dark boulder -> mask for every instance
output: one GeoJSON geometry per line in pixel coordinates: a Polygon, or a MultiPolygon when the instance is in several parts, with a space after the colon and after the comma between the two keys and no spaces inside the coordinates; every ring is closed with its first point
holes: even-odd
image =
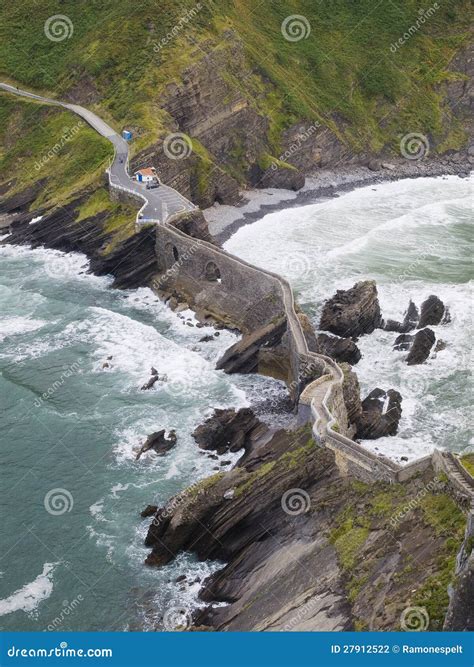
{"type": "Polygon", "coordinates": [[[336,336],[332,336],[325,334],[318,334],[316,337],[316,344],[313,349],[311,346],[311,351],[328,356],[334,359],[338,362],[346,362],[352,365],[357,364],[361,357],[361,353],[355,342],[350,338],[343,338],[336,336]]]}
{"type": "Polygon", "coordinates": [[[412,344],[414,339],[414,335],[405,334],[401,334],[395,339],[394,346],[394,350],[405,351],[409,350],[412,344]]]}
{"type": "Polygon", "coordinates": [[[251,443],[251,436],[261,424],[261,423],[250,408],[242,408],[236,412],[234,409],[216,409],[213,415],[202,424],[196,428],[192,435],[195,440],[201,449],[216,451],[218,455],[227,452],[236,452],[243,448],[248,449],[251,443]]]}
{"type": "Polygon", "coordinates": [[[426,328],[417,332],[413,339],[409,353],[406,358],[407,365],[415,365],[420,364],[427,360],[430,354],[432,348],[435,342],[435,335],[432,329],[426,328]]]}
{"type": "Polygon", "coordinates": [[[371,333],[382,324],[382,319],[375,281],[368,280],[359,282],[348,290],[338,290],[335,296],[328,300],[324,305],[319,328],[342,337],[357,337],[361,335],[371,333]]]}
{"type": "Polygon", "coordinates": [[[445,314],[445,307],[442,301],[435,295],[431,295],[421,304],[420,317],[417,328],[422,329],[427,326],[434,326],[441,323],[445,314]]]}
{"type": "Polygon", "coordinates": [[[146,518],[152,516],[157,513],[158,507],[159,506],[153,505],[147,505],[146,507],[140,514],[142,518],[146,518]]]}
{"type": "Polygon", "coordinates": [[[417,308],[413,301],[410,301],[407,311],[405,312],[403,322],[398,322],[390,319],[386,321],[383,328],[387,331],[392,331],[400,333],[406,333],[414,329],[418,323],[419,317],[419,313],[417,308]]]}
{"type": "Polygon", "coordinates": [[[286,318],[282,318],[277,321],[264,326],[245,336],[239,341],[230,347],[218,361],[215,367],[219,370],[223,370],[227,373],[252,373],[258,371],[259,357],[259,352],[262,347],[268,348],[278,345],[281,341],[282,337],[286,330],[286,318]]]}
{"type": "Polygon", "coordinates": [[[175,446],[177,441],[177,437],[175,431],[171,429],[167,438],[165,429],[163,429],[158,432],[152,433],[147,439],[135,457],[138,461],[141,455],[152,449],[160,456],[162,456],[175,446]]]}
{"type": "Polygon", "coordinates": [[[392,389],[385,391],[379,388],[375,388],[362,402],[362,413],[358,421],[356,437],[360,439],[376,439],[381,437],[395,435],[397,431],[402,412],[401,404],[402,400],[401,394],[397,391],[392,389]]]}

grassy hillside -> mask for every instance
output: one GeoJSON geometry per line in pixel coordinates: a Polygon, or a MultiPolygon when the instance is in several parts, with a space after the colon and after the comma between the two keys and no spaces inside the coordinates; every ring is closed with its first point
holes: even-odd
{"type": "MultiPolygon", "coordinates": [[[[440,132],[442,107],[435,86],[453,75],[446,72],[446,67],[456,50],[467,38],[471,4],[462,0],[444,0],[407,41],[393,53],[390,48],[420,17],[420,3],[416,0],[401,0],[396,3],[375,3],[371,0],[334,0],[330,3],[316,3],[312,0],[255,3],[251,0],[209,0],[197,11],[195,1],[144,0],[138,5],[130,0],[103,0],[99,3],[79,3],[75,0],[24,0],[20,5],[6,2],[0,11],[5,36],[0,45],[0,74],[24,84],[59,96],[74,87],[91,87],[96,90],[99,103],[117,123],[149,125],[159,102],[159,90],[179,75],[199,44],[209,40],[203,50],[219,47],[224,29],[233,29],[243,39],[250,62],[276,86],[276,98],[267,100],[271,117],[284,115],[286,125],[301,118],[318,119],[330,125],[336,114],[348,123],[346,138],[363,147],[366,141],[376,149],[386,141],[395,125],[403,129],[440,132]],[[296,42],[285,40],[280,29],[284,18],[294,14],[303,15],[311,26],[309,36],[296,42]],[[73,25],[71,37],[53,42],[45,36],[44,22],[55,13],[67,16],[73,25]],[[160,44],[185,15],[192,17],[166,44],[160,44]],[[379,122],[388,114],[388,124],[382,129],[379,122]],[[396,104],[396,121],[390,112],[396,104]]],[[[167,120],[159,112],[158,124],[167,120]]]]}
{"type": "MultiPolygon", "coordinates": [[[[208,0],[199,4],[192,0],[143,0],[138,4],[129,0],[102,0],[98,2],[79,2],[75,0],[25,0],[21,3],[2,3],[0,18],[4,29],[0,46],[0,78],[59,98],[66,96],[98,111],[118,130],[131,126],[136,137],[131,149],[136,153],[151,146],[174,126],[172,118],[162,105],[171,84],[181,82],[185,68],[209,54],[226,49],[229,33],[241,41],[253,75],[243,82],[231,70],[219,73],[262,116],[268,119],[268,153],[280,155],[282,131],[299,120],[316,121],[328,128],[355,153],[396,149],[402,134],[419,131],[432,137],[438,150],[457,149],[466,142],[465,133],[442,96],[444,82],[463,79],[463,75],[447,69],[453,57],[467,42],[472,10],[468,0],[444,0],[420,11],[419,0],[399,0],[395,3],[358,0],[256,2],[252,0],[208,0]],[[282,23],[291,15],[304,16],[306,37],[293,42],[282,35],[282,23]],[[413,35],[394,50],[393,46],[409,29],[413,35]],[[48,19],[58,14],[64,17],[47,27],[48,19]]],[[[0,182],[20,158],[45,151],[63,123],[71,127],[71,122],[56,112],[43,112],[47,121],[42,129],[28,126],[28,119],[37,117],[38,111],[13,113],[12,105],[0,92],[3,140],[8,144],[2,158],[0,182]],[[24,138],[18,147],[8,148],[19,127],[24,138]]],[[[88,178],[85,172],[96,173],[108,152],[105,144],[84,127],[62,152],[65,162],[59,175],[53,173],[58,160],[51,160],[41,173],[49,176],[50,187],[65,195],[77,175],[79,184],[88,178]],[[78,165],[68,163],[73,151],[78,157],[78,165]]],[[[245,151],[234,150],[225,168],[231,176],[245,171],[245,151]]],[[[203,155],[212,150],[212,146],[204,146],[203,155]]],[[[30,171],[22,180],[38,175],[30,171]]]]}
{"type": "Polygon", "coordinates": [[[113,151],[111,144],[73,114],[56,108],[20,100],[11,95],[2,95],[0,100],[0,181],[12,182],[11,192],[19,191],[39,180],[45,179],[45,185],[35,202],[38,207],[46,207],[52,203],[65,203],[72,191],[82,189],[94,183],[104,171],[113,151]]]}

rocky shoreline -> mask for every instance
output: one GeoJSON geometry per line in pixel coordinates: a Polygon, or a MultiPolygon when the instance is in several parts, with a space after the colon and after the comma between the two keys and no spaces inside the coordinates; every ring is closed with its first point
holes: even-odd
{"type": "Polygon", "coordinates": [[[234,206],[216,205],[203,211],[211,232],[219,243],[224,243],[243,226],[259,220],[265,215],[288,208],[294,208],[317,203],[363,187],[410,178],[437,177],[456,175],[464,178],[468,177],[474,166],[474,152],[463,151],[447,157],[428,157],[419,161],[388,157],[386,161],[379,158],[373,158],[364,164],[341,164],[335,167],[311,170],[307,173],[305,186],[296,192],[287,190],[280,191],[274,190],[262,191],[252,190],[241,193],[242,200],[240,204],[234,206]]]}

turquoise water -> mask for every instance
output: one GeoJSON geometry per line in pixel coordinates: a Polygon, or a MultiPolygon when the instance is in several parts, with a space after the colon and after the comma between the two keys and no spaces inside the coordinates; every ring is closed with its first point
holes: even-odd
{"type": "Polygon", "coordinates": [[[470,373],[472,340],[472,279],[474,178],[466,179],[451,176],[401,181],[361,188],[325,202],[269,214],[256,223],[241,228],[225,245],[226,249],[258,265],[285,275],[292,283],[304,308],[317,327],[323,302],[338,289],[347,289],[360,279],[376,279],[383,317],[400,320],[411,298],[419,305],[429,294],[437,294],[449,308],[453,322],[444,326],[432,327],[438,337],[447,343],[446,349],[434,355],[423,365],[408,367],[404,361],[405,354],[392,350],[395,334],[379,330],[358,340],[363,357],[356,367],[364,396],[375,387],[399,389],[403,397],[403,412],[397,436],[363,443],[369,448],[389,455],[400,463],[402,455],[414,460],[438,447],[460,452],[473,450],[471,426],[472,380],[470,373]]]}
{"type": "MultiPolygon", "coordinates": [[[[0,248],[0,394],[2,402],[2,510],[0,578],[0,628],[18,630],[134,630],[161,627],[161,616],[171,608],[193,608],[201,580],[220,564],[198,562],[183,554],[171,565],[159,571],[142,566],[148,551],[142,545],[149,521],[140,519],[139,512],[148,504],[162,504],[173,494],[212,472],[220,463],[200,453],[189,433],[216,407],[243,406],[251,402],[276,403],[286,394],[280,383],[253,376],[228,376],[214,370],[216,359],[237,337],[224,331],[210,344],[198,340],[214,330],[187,326],[186,321],[170,311],[147,289],[120,291],[110,289],[110,280],[87,275],[84,256],[6,246],[0,248]],[[178,430],[178,445],[163,459],[149,453],[135,462],[136,451],[149,433],[162,428],[178,430]],[[151,365],[169,378],[148,393],[139,389],[150,376],[151,365]],[[180,574],[186,574],[191,585],[174,583],[180,574]]],[[[451,310],[452,323],[435,329],[449,346],[423,366],[408,368],[391,348],[394,335],[379,331],[359,341],[364,357],[357,367],[364,393],[376,386],[399,388],[404,398],[399,435],[367,444],[398,457],[408,453],[413,459],[439,445],[460,451],[470,448],[468,374],[471,318],[472,182],[451,178],[408,181],[365,188],[326,202],[272,214],[241,230],[227,243],[228,249],[250,261],[287,275],[296,287],[300,301],[316,322],[323,299],[365,277],[376,278],[385,317],[400,317],[411,295],[418,303],[431,292],[441,295],[451,310]]]]}
{"type": "Polygon", "coordinates": [[[142,544],[150,519],[142,520],[138,514],[148,503],[160,504],[191,483],[214,472],[218,462],[200,453],[189,433],[216,407],[244,406],[253,398],[263,401],[284,395],[283,388],[276,382],[255,377],[231,378],[213,368],[222,351],[237,339],[225,330],[211,343],[199,343],[199,338],[215,330],[191,327],[162,304],[148,289],[121,291],[109,289],[110,280],[84,274],[88,264],[83,256],[4,246],[0,250],[1,273],[0,288],[0,394],[2,398],[2,511],[0,581],[0,628],[18,630],[112,630],[152,628],[169,605],[194,606],[199,583],[178,587],[173,580],[184,572],[192,580],[206,576],[216,565],[198,563],[184,555],[163,571],[142,566],[148,551],[142,544]],[[135,453],[148,434],[161,428],[178,430],[178,446],[162,459],[150,452],[135,462],[135,453]],[[139,389],[150,376],[151,365],[168,376],[168,381],[147,392],[139,389]]]}

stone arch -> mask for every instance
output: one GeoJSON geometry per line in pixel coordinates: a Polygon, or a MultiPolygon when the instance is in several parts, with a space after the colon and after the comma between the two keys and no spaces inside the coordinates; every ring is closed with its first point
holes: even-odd
{"type": "Polygon", "coordinates": [[[210,282],[221,282],[221,273],[219,268],[215,262],[211,260],[206,265],[204,273],[205,279],[210,282]]]}

